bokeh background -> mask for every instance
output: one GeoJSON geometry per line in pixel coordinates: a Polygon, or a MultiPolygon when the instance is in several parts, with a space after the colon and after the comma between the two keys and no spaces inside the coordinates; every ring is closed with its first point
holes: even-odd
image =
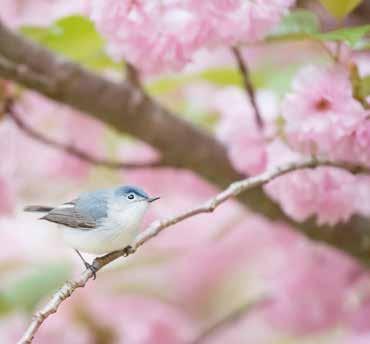
{"type": "MultiPolygon", "coordinates": [[[[61,306],[57,314],[49,317],[36,336],[35,343],[110,344],[173,344],[202,343],[265,344],[322,343],[364,344],[370,342],[370,280],[366,269],[353,258],[333,248],[312,241],[282,222],[274,223],[246,209],[235,201],[229,201],[213,213],[201,215],[167,229],[127,259],[119,259],[100,272],[97,279],[78,291],[61,306]]],[[[360,8],[340,14],[327,9],[318,1],[297,1],[290,12],[284,10],[269,30],[267,40],[254,42],[241,51],[248,64],[260,111],[268,126],[268,146],[262,142],[253,121],[253,110],[246,97],[240,73],[228,45],[216,43],[210,49],[194,48],[189,63],[177,58],[175,67],[159,52],[157,65],[150,58],[142,64],[141,83],[149,95],[180,116],[216,136],[230,147],[230,156],[238,170],[256,175],[267,166],[274,166],[300,154],[285,147],[275,136],[281,126],[281,104],[299,70],[309,65],[320,67],[332,65],[334,54],[344,64],[355,63],[362,78],[370,74],[369,42],[364,33],[349,31],[352,24],[361,27],[370,23],[369,3],[351,1],[360,8]],[[328,43],[318,38],[321,32],[344,28],[348,29],[338,43],[328,43]],[[238,136],[235,127],[248,133],[247,137],[238,136]]],[[[37,214],[26,214],[21,210],[28,204],[58,204],[74,199],[80,192],[124,184],[139,185],[151,195],[161,196],[161,200],[151,206],[142,227],[156,219],[170,216],[199,204],[217,193],[218,189],[190,171],[166,167],[127,169],[112,169],[96,166],[32,138],[3,111],[0,117],[0,344],[16,343],[28,324],[32,315],[65,281],[81,273],[83,267],[75,252],[63,244],[60,231],[52,224],[37,220],[37,214]]],[[[135,64],[136,49],[117,51],[117,42],[109,42],[109,31],[97,13],[105,7],[97,1],[0,0],[0,18],[9,27],[62,55],[118,82],[125,79],[127,69],[121,55],[128,54],[135,64]]],[[[97,158],[142,163],[155,161],[161,153],[132,137],[121,135],[88,116],[0,78],[0,99],[9,93],[16,97],[15,110],[22,121],[44,136],[76,147],[97,158]]],[[[316,213],[319,222],[333,224],[347,219],[353,213],[370,214],[370,185],[368,177],[341,177],[338,183],[328,170],[324,190],[320,177],[298,176],[295,184],[270,185],[270,195],[281,202],[286,212],[299,220],[305,219],[307,208],[315,197],[325,197],[316,213]],[[300,204],[296,194],[308,196],[300,204]],[[336,199],[339,193],[346,201],[336,199]]],[[[107,13],[114,15],[118,1],[107,1],[107,13]]]]}

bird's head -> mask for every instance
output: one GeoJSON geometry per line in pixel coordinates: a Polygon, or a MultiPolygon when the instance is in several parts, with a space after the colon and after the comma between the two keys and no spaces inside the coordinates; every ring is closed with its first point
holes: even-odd
{"type": "Polygon", "coordinates": [[[122,186],[115,189],[113,193],[113,198],[111,199],[109,208],[112,215],[116,217],[123,218],[123,217],[131,219],[141,219],[147,209],[149,204],[160,198],[158,197],[151,197],[145,192],[141,188],[134,186],[122,186]]]}
{"type": "Polygon", "coordinates": [[[144,191],[140,188],[135,186],[121,186],[116,189],[114,193],[114,196],[121,201],[123,201],[127,203],[128,204],[132,204],[140,202],[144,202],[149,203],[153,202],[159,199],[161,197],[149,197],[149,195],[144,191]]]}

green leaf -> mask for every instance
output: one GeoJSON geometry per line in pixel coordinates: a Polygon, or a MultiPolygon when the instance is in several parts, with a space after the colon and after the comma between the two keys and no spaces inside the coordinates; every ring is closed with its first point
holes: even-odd
{"type": "Polygon", "coordinates": [[[17,280],[12,282],[5,286],[3,291],[0,292],[0,314],[8,313],[14,309],[19,309],[31,312],[41,299],[50,294],[63,284],[70,277],[70,267],[63,264],[49,264],[47,265],[41,266],[37,269],[17,280]]]}
{"type": "Polygon", "coordinates": [[[55,22],[49,27],[45,28],[41,27],[34,27],[30,26],[21,28],[21,32],[27,37],[32,39],[42,45],[73,60],[93,69],[97,69],[120,68],[120,64],[113,62],[104,51],[104,41],[94,27],[93,23],[88,19],[82,16],[70,16],[61,19],[55,22]]]}
{"type": "Polygon", "coordinates": [[[175,75],[171,76],[160,78],[146,85],[145,86],[147,91],[153,96],[157,96],[168,93],[169,92],[175,90],[180,87],[185,85],[190,82],[194,80],[194,77],[191,75],[184,75],[186,76],[178,75],[175,75]]]}
{"type": "Polygon", "coordinates": [[[230,85],[241,86],[242,84],[242,79],[240,74],[238,70],[233,68],[212,68],[202,72],[194,74],[186,75],[174,75],[158,79],[147,85],[147,91],[153,96],[157,96],[171,91],[184,86],[192,82],[199,80],[205,80],[216,85],[223,86],[232,86],[230,85]]]}
{"type": "Polygon", "coordinates": [[[320,0],[320,2],[326,9],[330,14],[338,19],[342,19],[358,6],[362,1],[363,0],[320,0]]]}
{"type": "Polygon", "coordinates": [[[326,41],[341,41],[345,42],[352,47],[356,47],[359,43],[360,44],[362,39],[370,32],[370,25],[363,25],[365,26],[353,27],[345,28],[325,33],[321,33],[312,35],[313,38],[315,38],[326,41]]]}
{"type": "Polygon", "coordinates": [[[265,39],[268,41],[272,41],[297,40],[308,39],[326,41],[340,41],[346,43],[355,49],[362,49],[366,48],[369,44],[367,36],[370,32],[370,25],[362,25],[364,26],[353,27],[349,27],[336,30],[324,33],[303,33],[305,32],[297,33],[293,33],[281,34],[273,33],[265,39]]]}
{"type": "Polygon", "coordinates": [[[319,21],[317,17],[313,12],[306,10],[296,10],[291,12],[284,17],[280,23],[271,34],[270,37],[282,36],[302,34],[310,34],[319,32],[320,28],[319,21]]]}
{"type": "Polygon", "coordinates": [[[240,74],[238,70],[231,68],[220,68],[216,69],[212,68],[202,72],[188,75],[173,75],[158,79],[152,82],[146,86],[147,91],[153,96],[158,96],[172,91],[182,87],[192,82],[203,80],[205,80],[216,85],[223,86],[232,86],[230,85],[241,86],[242,84],[242,79],[240,74]]]}
{"type": "MultiPolygon", "coordinates": [[[[277,68],[276,66],[265,66],[256,70],[252,70],[250,75],[252,83],[256,89],[260,89],[264,88],[271,89],[279,93],[283,93],[289,89],[291,80],[301,65],[299,64],[290,64],[292,65],[277,68]]],[[[237,69],[229,68],[224,68],[220,69],[210,69],[205,71],[194,77],[208,81],[219,86],[232,86],[243,87],[243,83],[241,74],[237,69]]]]}
{"type": "MultiPolygon", "coordinates": [[[[232,86],[243,87],[242,77],[239,71],[235,68],[212,68],[195,74],[179,76],[170,76],[156,80],[145,87],[151,96],[159,96],[178,89],[185,86],[190,83],[200,81],[206,81],[218,86],[232,86]]],[[[251,71],[251,79],[253,84],[256,89],[264,88],[271,89],[280,94],[282,94],[288,90],[292,79],[297,71],[302,66],[299,64],[291,64],[283,68],[274,66],[265,66],[256,70],[251,71]]]]}
{"type": "Polygon", "coordinates": [[[200,73],[199,77],[212,83],[221,86],[242,86],[243,82],[242,77],[240,73],[237,69],[229,68],[221,68],[217,69],[209,69],[200,73]]]}

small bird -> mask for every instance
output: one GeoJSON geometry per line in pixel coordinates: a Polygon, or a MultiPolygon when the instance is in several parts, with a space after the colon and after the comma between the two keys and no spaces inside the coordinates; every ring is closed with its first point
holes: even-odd
{"type": "Polygon", "coordinates": [[[56,223],[62,226],[64,239],[66,243],[74,249],[82,260],[86,268],[91,270],[95,276],[96,271],[93,265],[89,264],[83,257],[79,251],[95,254],[102,254],[111,252],[128,247],[133,241],[138,232],[139,226],[144,214],[148,207],[149,203],[159,199],[159,197],[149,197],[147,193],[135,186],[122,186],[120,187],[94,191],[81,194],[78,198],[57,207],[41,206],[27,206],[24,210],[28,212],[36,212],[47,213],[39,219],[56,223]]]}

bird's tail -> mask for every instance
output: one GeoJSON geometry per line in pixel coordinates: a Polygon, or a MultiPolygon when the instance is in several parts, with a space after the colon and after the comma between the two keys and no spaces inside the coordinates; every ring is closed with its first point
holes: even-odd
{"type": "Polygon", "coordinates": [[[35,205],[31,205],[33,206],[26,206],[24,209],[25,212],[49,212],[54,209],[53,207],[43,206],[35,205]]]}

